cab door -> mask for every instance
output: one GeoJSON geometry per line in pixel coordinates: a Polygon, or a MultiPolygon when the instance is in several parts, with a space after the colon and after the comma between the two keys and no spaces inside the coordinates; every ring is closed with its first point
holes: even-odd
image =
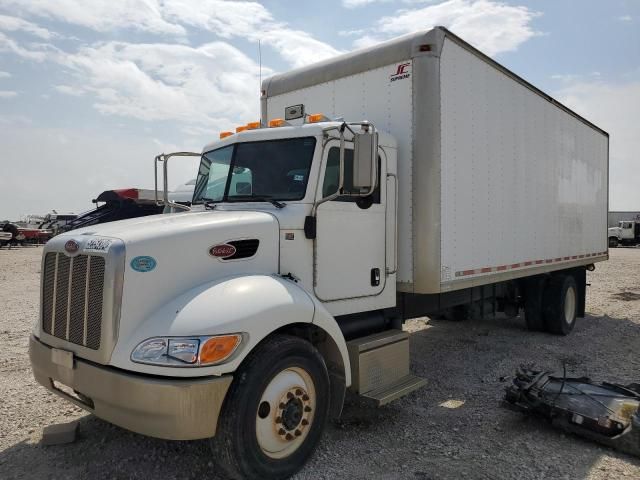
{"type": "MultiPolygon", "coordinates": [[[[386,227],[385,218],[386,188],[381,188],[380,178],[386,179],[386,164],[383,153],[378,158],[378,177],[374,193],[368,197],[340,196],[319,206],[316,213],[316,237],[314,249],[314,288],[316,296],[323,301],[331,301],[377,295],[384,290],[386,275],[386,256],[385,247],[386,227]]],[[[326,145],[317,196],[318,200],[329,196],[337,190],[339,179],[339,142],[333,141],[326,145]]],[[[345,148],[344,191],[348,193],[352,188],[353,149],[345,148]]]]}

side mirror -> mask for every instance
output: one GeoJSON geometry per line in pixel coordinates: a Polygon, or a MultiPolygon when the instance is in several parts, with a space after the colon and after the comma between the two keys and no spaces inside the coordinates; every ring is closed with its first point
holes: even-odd
{"type": "Polygon", "coordinates": [[[378,144],[378,136],[377,132],[372,133],[368,128],[366,128],[354,134],[353,179],[353,188],[358,189],[373,190],[375,186],[375,168],[377,156],[378,144]]]}

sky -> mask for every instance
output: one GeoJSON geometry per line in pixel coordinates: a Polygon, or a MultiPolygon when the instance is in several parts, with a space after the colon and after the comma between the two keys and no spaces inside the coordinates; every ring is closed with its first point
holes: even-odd
{"type": "MultiPolygon", "coordinates": [[[[640,0],[429,0],[349,0],[299,1],[145,0],[0,0],[0,219],[16,220],[27,214],[44,214],[52,210],[79,213],[92,208],[91,199],[111,188],[153,188],[153,157],[159,153],[180,150],[199,151],[222,131],[259,119],[259,79],[411,32],[442,25],[610,133],[610,210],[640,210],[640,0]],[[260,68],[258,41],[262,52],[260,68]]],[[[194,178],[197,161],[177,159],[171,167],[170,186],[194,178]]]]}

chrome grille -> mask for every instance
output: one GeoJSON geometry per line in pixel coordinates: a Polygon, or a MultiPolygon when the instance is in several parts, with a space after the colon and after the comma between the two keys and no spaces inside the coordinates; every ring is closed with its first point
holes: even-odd
{"type": "Polygon", "coordinates": [[[79,255],[75,257],[69,257],[62,253],[49,252],[45,256],[43,276],[42,327],[44,332],[64,340],[96,350],[100,348],[105,261],[103,257],[91,255],[79,255]]]}

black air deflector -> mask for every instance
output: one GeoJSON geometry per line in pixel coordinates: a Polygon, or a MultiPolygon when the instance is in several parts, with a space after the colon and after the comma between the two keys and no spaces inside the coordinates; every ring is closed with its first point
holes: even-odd
{"type": "Polygon", "coordinates": [[[234,246],[236,248],[236,252],[232,255],[223,259],[224,261],[238,259],[249,258],[255,255],[258,249],[259,245],[259,239],[247,239],[245,240],[239,240],[227,242],[227,244],[234,246]]]}

